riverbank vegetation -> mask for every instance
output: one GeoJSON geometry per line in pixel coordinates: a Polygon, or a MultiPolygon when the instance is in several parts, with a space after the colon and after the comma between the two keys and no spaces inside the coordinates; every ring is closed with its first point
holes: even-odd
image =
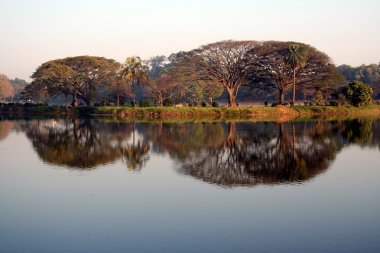
{"type": "Polygon", "coordinates": [[[287,121],[296,119],[319,118],[360,117],[365,116],[380,117],[380,105],[374,104],[360,107],[350,106],[285,106],[267,107],[263,106],[247,107],[236,107],[232,108],[228,107],[155,107],[157,106],[145,107],[117,106],[85,106],[76,108],[61,106],[49,106],[42,104],[9,104],[0,104],[0,113],[9,117],[21,117],[28,116],[49,115],[53,117],[98,117],[122,119],[132,119],[132,120],[145,118],[150,119],[195,119],[199,118],[208,119],[223,119],[227,120],[232,119],[262,121],[260,120],[271,121],[287,121]]]}

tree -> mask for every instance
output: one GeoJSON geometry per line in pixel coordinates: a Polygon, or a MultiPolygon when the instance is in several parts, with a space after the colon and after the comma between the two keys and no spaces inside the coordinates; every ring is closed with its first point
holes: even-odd
{"type": "Polygon", "coordinates": [[[10,83],[8,79],[5,75],[1,74],[0,75],[0,99],[3,98],[8,98],[13,96],[14,94],[14,89],[12,85],[10,83]]]}
{"type": "Polygon", "coordinates": [[[364,84],[360,81],[353,81],[348,84],[344,89],[343,87],[343,93],[346,97],[348,101],[350,101],[352,105],[358,106],[367,105],[371,102],[373,93],[373,89],[368,85],[364,84]]]}
{"type": "Polygon", "coordinates": [[[149,74],[148,74],[150,78],[155,78],[159,76],[170,66],[170,62],[168,58],[166,56],[160,55],[162,56],[158,56],[152,57],[146,62],[149,69],[149,74]]]}
{"type": "Polygon", "coordinates": [[[285,53],[285,59],[287,64],[292,68],[293,74],[293,86],[292,101],[293,105],[295,105],[296,97],[296,72],[301,68],[305,67],[305,66],[307,62],[307,52],[305,47],[301,44],[290,44],[288,48],[285,53]]]}
{"type": "Polygon", "coordinates": [[[99,95],[99,93],[111,86],[113,82],[115,82],[117,70],[120,68],[120,64],[112,60],[101,57],[85,56],[78,56],[76,57],[71,57],[50,61],[43,64],[36,70],[32,76],[36,84],[45,86],[50,96],[54,97],[60,94],[66,96],[71,93],[72,99],[72,106],[78,107],[78,99],[80,99],[89,106],[99,95]]]}
{"type": "Polygon", "coordinates": [[[46,103],[50,100],[50,96],[47,89],[47,86],[41,82],[37,80],[35,80],[26,86],[22,93],[22,98],[27,101],[33,101],[37,103],[46,103]]]}
{"type": "MultiPolygon", "coordinates": [[[[285,94],[294,83],[294,73],[287,63],[284,51],[288,50],[289,46],[296,43],[294,42],[290,42],[266,41],[248,51],[246,59],[250,67],[247,77],[250,82],[250,86],[254,88],[263,88],[269,90],[275,88],[278,90],[279,103],[283,104],[285,99],[285,94]]],[[[329,81],[335,73],[335,67],[327,55],[308,45],[302,44],[302,45],[308,53],[306,63],[303,68],[298,69],[298,75],[295,77],[298,84],[305,87],[309,87],[309,89],[316,89],[324,83],[330,83],[329,81]]]]}
{"type": "Polygon", "coordinates": [[[161,106],[163,106],[163,103],[164,99],[172,98],[174,94],[175,87],[177,83],[174,78],[170,75],[166,73],[161,73],[160,75],[150,80],[149,84],[146,89],[148,95],[152,98],[156,105],[161,106]]]}
{"type": "Polygon", "coordinates": [[[246,53],[251,49],[256,46],[257,42],[253,41],[233,41],[223,41],[209,44],[188,52],[181,52],[173,56],[173,65],[176,72],[181,75],[189,81],[206,81],[208,85],[220,85],[227,91],[229,100],[229,107],[236,107],[236,99],[239,89],[245,82],[245,77],[249,64],[245,59],[246,53]]]}
{"type": "Polygon", "coordinates": [[[121,78],[125,81],[125,85],[129,85],[132,87],[133,95],[133,99],[134,105],[136,104],[135,97],[136,99],[135,89],[136,85],[139,85],[145,83],[149,80],[148,74],[149,70],[148,66],[139,58],[141,57],[128,57],[122,67],[121,73],[121,78]]]}

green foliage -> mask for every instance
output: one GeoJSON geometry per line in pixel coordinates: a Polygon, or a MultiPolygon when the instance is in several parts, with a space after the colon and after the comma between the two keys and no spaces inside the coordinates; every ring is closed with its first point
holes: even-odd
{"type": "Polygon", "coordinates": [[[139,101],[139,106],[142,107],[153,107],[153,103],[151,101],[147,100],[141,100],[143,101],[139,101]]]}
{"type": "Polygon", "coordinates": [[[285,56],[285,60],[286,62],[293,70],[305,67],[305,66],[307,62],[307,51],[305,46],[299,43],[292,43],[294,44],[290,44],[286,51],[285,56]]]}
{"type": "Polygon", "coordinates": [[[354,81],[350,83],[343,89],[343,93],[347,99],[352,105],[357,106],[368,105],[372,101],[373,89],[368,85],[364,84],[360,81],[354,81]]]}
{"type": "Polygon", "coordinates": [[[115,82],[116,72],[119,69],[120,65],[113,60],[101,57],[83,56],[78,56],[76,57],[71,57],[49,61],[41,65],[32,75],[33,82],[25,88],[25,94],[35,101],[46,101],[46,98],[52,98],[59,95],[71,95],[73,99],[71,104],[75,107],[79,105],[78,99],[80,99],[89,106],[95,99],[99,97],[99,93],[111,86],[115,82]]]}
{"type": "Polygon", "coordinates": [[[357,80],[369,85],[373,88],[375,98],[380,98],[380,63],[378,64],[362,65],[358,67],[352,67],[348,65],[342,65],[338,67],[339,71],[343,74],[344,78],[348,81],[352,81],[357,80]]]}

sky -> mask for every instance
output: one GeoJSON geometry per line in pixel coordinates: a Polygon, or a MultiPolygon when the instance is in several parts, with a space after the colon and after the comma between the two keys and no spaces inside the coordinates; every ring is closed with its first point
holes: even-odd
{"type": "Polygon", "coordinates": [[[123,62],[127,56],[139,56],[146,59],[156,55],[167,55],[183,50],[190,50],[205,44],[223,40],[268,40],[297,41],[309,44],[328,54],[336,65],[347,64],[355,66],[380,62],[380,0],[374,0],[217,0],[123,0],[61,0],[0,0],[0,72],[11,78],[20,78],[28,80],[37,67],[46,61],[70,56],[85,55],[101,56],[123,62]]]}

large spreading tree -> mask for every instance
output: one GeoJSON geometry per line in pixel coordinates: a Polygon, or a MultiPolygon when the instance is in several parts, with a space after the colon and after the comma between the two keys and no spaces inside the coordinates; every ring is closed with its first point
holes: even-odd
{"type": "Polygon", "coordinates": [[[182,52],[174,56],[173,66],[178,74],[182,75],[182,78],[187,78],[188,81],[205,81],[209,85],[217,86],[220,85],[225,89],[228,95],[230,107],[236,107],[236,99],[240,87],[245,83],[245,79],[250,63],[245,60],[247,52],[256,46],[258,42],[252,41],[231,41],[223,41],[209,44],[188,52],[182,52]]]}
{"type": "Polygon", "coordinates": [[[99,92],[106,89],[112,85],[115,81],[120,64],[112,60],[101,57],[85,56],[78,56],[76,57],[71,57],[50,61],[43,64],[36,70],[32,76],[33,80],[32,84],[41,86],[53,97],[59,95],[64,95],[66,98],[69,93],[72,97],[72,106],[77,107],[79,98],[87,105],[90,105],[95,99],[99,97],[99,92]]]}
{"type": "Polygon", "coordinates": [[[330,58],[324,53],[319,51],[310,45],[292,42],[266,41],[251,49],[247,54],[246,59],[250,67],[248,76],[251,86],[259,86],[264,89],[270,89],[274,87],[278,90],[278,97],[281,104],[285,103],[285,94],[297,81],[299,89],[308,89],[312,92],[317,91],[324,83],[330,83],[331,79],[336,77],[336,69],[330,58]],[[294,67],[298,64],[288,64],[291,62],[288,54],[290,46],[295,44],[302,46],[307,52],[307,62],[299,65],[304,67],[297,67],[297,75],[294,75],[294,67]]]}

